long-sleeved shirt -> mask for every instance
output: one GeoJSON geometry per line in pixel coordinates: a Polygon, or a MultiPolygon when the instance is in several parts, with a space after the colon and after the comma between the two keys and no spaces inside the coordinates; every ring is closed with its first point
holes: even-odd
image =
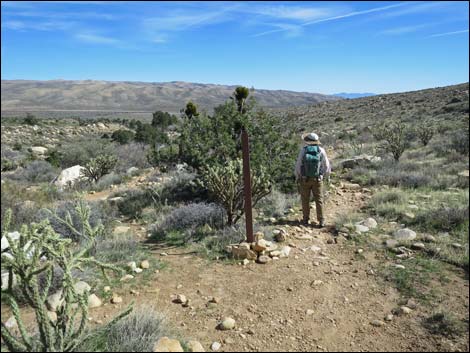
{"type": "MultiPolygon", "coordinates": [[[[331,170],[331,166],[325,150],[321,147],[319,147],[321,155],[320,175],[324,176],[330,174],[331,170]]],[[[295,174],[298,179],[301,177],[301,171],[302,161],[304,156],[305,150],[305,146],[303,146],[299,152],[295,168],[295,174]]]]}

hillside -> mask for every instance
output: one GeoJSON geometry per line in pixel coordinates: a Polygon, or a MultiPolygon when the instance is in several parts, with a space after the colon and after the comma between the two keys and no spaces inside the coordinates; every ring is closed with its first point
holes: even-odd
{"type": "MultiPolygon", "coordinates": [[[[90,80],[80,81],[53,80],[47,81],[12,80],[2,80],[1,87],[1,112],[8,111],[54,111],[58,110],[111,111],[150,111],[160,110],[176,113],[190,100],[194,102],[204,109],[209,110],[227,99],[233,93],[235,86],[178,82],[159,83],[94,81],[90,80]]],[[[313,93],[287,91],[283,90],[256,90],[254,95],[261,106],[276,108],[309,104],[340,99],[336,97],[313,93]]]]}
{"type": "Polygon", "coordinates": [[[409,122],[418,123],[423,120],[432,119],[443,121],[454,121],[468,118],[469,108],[469,87],[468,83],[415,91],[380,95],[355,99],[326,102],[319,104],[291,107],[285,109],[273,110],[279,114],[299,131],[320,126],[324,131],[343,130],[360,126],[369,127],[387,119],[401,118],[409,122]]]}

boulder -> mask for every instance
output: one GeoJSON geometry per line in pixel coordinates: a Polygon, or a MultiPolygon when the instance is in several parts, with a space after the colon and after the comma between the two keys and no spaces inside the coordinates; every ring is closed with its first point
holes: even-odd
{"type": "Polygon", "coordinates": [[[91,286],[87,283],[83,281],[79,281],[74,284],[74,288],[77,293],[77,294],[82,295],[87,291],[89,292],[91,290],[91,286]]]}
{"type": "Polygon", "coordinates": [[[413,231],[407,228],[402,228],[404,229],[400,229],[394,232],[393,235],[395,239],[401,241],[405,241],[414,240],[416,237],[416,233],[413,231]]]}
{"type": "Polygon", "coordinates": [[[370,229],[372,229],[376,228],[378,224],[376,220],[373,218],[370,217],[360,222],[360,224],[370,229]]]}
{"type": "Polygon", "coordinates": [[[170,339],[167,337],[161,337],[155,344],[153,348],[153,352],[184,352],[183,348],[178,340],[170,339]]]}
{"type": "Polygon", "coordinates": [[[38,157],[42,157],[43,156],[47,153],[48,149],[44,147],[36,146],[35,147],[31,147],[31,152],[34,156],[38,157]]]}
{"type": "Polygon", "coordinates": [[[189,352],[205,352],[205,351],[201,343],[197,341],[192,341],[192,340],[187,343],[187,347],[189,352]]]}
{"type": "Polygon", "coordinates": [[[345,168],[352,169],[358,167],[368,167],[380,161],[382,159],[379,157],[370,155],[362,154],[364,155],[359,155],[349,159],[343,160],[343,161],[339,163],[340,168],[345,168]]]}
{"type": "Polygon", "coordinates": [[[79,165],[75,165],[75,166],[62,170],[58,177],[57,178],[54,182],[57,187],[61,190],[68,187],[73,186],[81,177],[81,173],[84,169],[85,168],[79,165]]]}
{"type": "Polygon", "coordinates": [[[96,308],[101,306],[102,305],[102,301],[94,294],[91,294],[88,298],[88,308],[96,308]]]}
{"type": "Polygon", "coordinates": [[[219,329],[225,331],[234,329],[236,324],[235,320],[233,318],[227,317],[228,318],[224,318],[222,322],[218,325],[219,329]]]}
{"type": "Polygon", "coordinates": [[[365,233],[369,231],[369,228],[366,226],[360,224],[356,224],[355,227],[355,231],[359,233],[365,233]]]}

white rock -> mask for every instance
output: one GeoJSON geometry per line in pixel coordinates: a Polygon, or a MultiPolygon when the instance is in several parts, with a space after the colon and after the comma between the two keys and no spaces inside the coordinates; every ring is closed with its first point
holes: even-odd
{"type": "Polygon", "coordinates": [[[291,247],[287,246],[285,246],[281,248],[279,257],[283,258],[284,257],[288,257],[290,253],[291,249],[291,247]]]}
{"type": "Polygon", "coordinates": [[[361,222],[361,224],[370,229],[372,229],[376,228],[378,224],[374,218],[367,218],[361,222]]]}
{"type": "Polygon", "coordinates": [[[81,177],[81,173],[84,169],[85,168],[79,165],[75,165],[75,166],[62,170],[57,179],[53,182],[58,186],[59,190],[63,190],[63,189],[74,185],[81,177]]]}
{"type": "Polygon", "coordinates": [[[400,229],[394,232],[393,235],[396,240],[406,241],[410,240],[414,240],[416,237],[416,233],[413,231],[407,228],[402,228],[404,229],[400,229]]]}
{"type": "Polygon", "coordinates": [[[87,283],[83,281],[79,281],[74,284],[74,288],[77,293],[77,294],[82,295],[87,291],[89,292],[91,290],[91,286],[87,283]]]}
{"type": "Polygon", "coordinates": [[[182,347],[178,340],[172,339],[167,338],[169,337],[161,337],[155,344],[153,348],[153,352],[184,352],[183,348],[182,347]]]}
{"type": "Polygon", "coordinates": [[[102,305],[102,301],[94,294],[91,294],[88,298],[88,308],[94,308],[99,307],[102,305]]]}
{"type": "Polygon", "coordinates": [[[64,298],[62,298],[63,291],[61,290],[59,290],[59,291],[51,295],[47,298],[46,303],[47,308],[51,311],[56,312],[59,307],[63,304],[64,300],[64,298]]]}
{"type": "Polygon", "coordinates": [[[234,319],[229,317],[225,318],[224,318],[222,322],[219,325],[219,329],[222,330],[226,331],[227,330],[231,330],[235,328],[236,323],[234,319]]]}
{"type": "Polygon", "coordinates": [[[218,342],[213,342],[211,346],[211,350],[213,351],[217,351],[221,348],[221,344],[218,342]]]}
{"type": "Polygon", "coordinates": [[[31,151],[33,155],[38,156],[42,156],[46,154],[48,150],[47,148],[38,146],[34,146],[36,147],[31,147],[31,151]]]}
{"type": "Polygon", "coordinates": [[[369,228],[365,226],[360,224],[356,224],[355,227],[355,231],[359,233],[365,233],[369,231],[369,228]]]}

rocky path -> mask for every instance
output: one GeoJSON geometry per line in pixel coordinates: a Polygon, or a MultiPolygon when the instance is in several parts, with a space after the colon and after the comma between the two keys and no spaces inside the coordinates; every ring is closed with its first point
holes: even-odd
{"type": "MultiPolygon", "coordinates": [[[[468,350],[468,342],[459,344],[428,333],[420,323],[434,308],[417,305],[409,314],[396,315],[389,321],[383,319],[399,306],[400,295],[391,285],[387,285],[377,274],[377,268],[382,265],[383,258],[378,251],[366,251],[359,255],[355,246],[350,241],[334,242],[331,229],[327,228],[321,230],[285,224],[278,226],[287,230],[288,236],[286,243],[293,247],[289,257],[263,264],[251,263],[245,266],[236,263],[218,262],[209,262],[183,249],[177,248],[153,250],[154,255],[166,264],[164,269],[153,274],[151,279],[139,288],[121,287],[112,290],[125,300],[119,305],[106,304],[92,311],[91,315],[94,320],[104,320],[134,300],[137,305],[148,304],[165,314],[169,321],[185,338],[199,340],[208,352],[215,341],[221,343],[220,351],[407,351],[468,350]],[[216,328],[224,317],[231,317],[236,321],[235,330],[221,331],[216,328]],[[189,301],[187,305],[175,304],[173,300],[177,294],[184,295],[189,301]]],[[[334,219],[335,214],[356,211],[367,199],[367,195],[360,191],[344,190],[333,195],[327,202],[327,212],[330,222],[334,219]]],[[[452,290],[465,295],[457,297],[457,306],[468,312],[468,281],[460,279],[461,274],[452,274],[452,290]]],[[[292,220],[299,216],[294,213],[292,220]]]]}

